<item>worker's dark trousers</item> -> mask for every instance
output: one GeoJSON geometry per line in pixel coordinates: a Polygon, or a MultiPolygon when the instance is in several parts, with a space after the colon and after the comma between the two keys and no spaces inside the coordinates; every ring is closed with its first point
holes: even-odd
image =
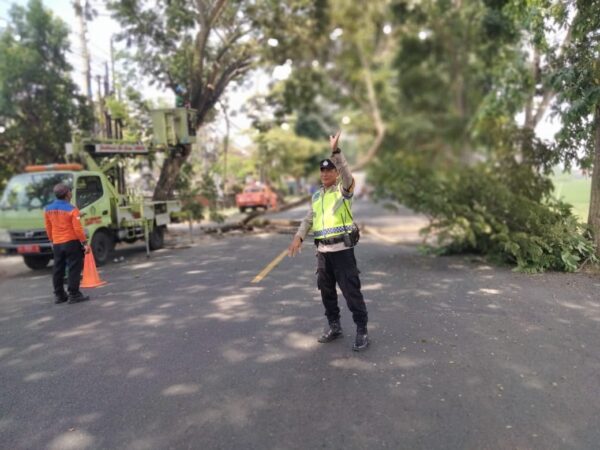
{"type": "Polygon", "coordinates": [[[78,240],[75,240],[53,245],[54,261],[53,283],[55,295],[60,296],[64,295],[64,286],[63,288],[65,270],[68,266],[68,293],[72,295],[79,293],[81,273],[83,268],[84,252],[81,244],[78,240]]]}
{"type": "Polygon", "coordinates": [[[325,314],[329,322],[338,321],[340,317],[340,310],[338,306],[336,287],[336,281],[339,286],[346,300],[348,308],[352,312],[354,321],[358,328],[366,327],[368,319],[367,310],[361,290],[361,285],[353,247],[342,251],[323,253],[317,251],[317,284],[321,294],[323,304],[325,308],[325,314]]]}

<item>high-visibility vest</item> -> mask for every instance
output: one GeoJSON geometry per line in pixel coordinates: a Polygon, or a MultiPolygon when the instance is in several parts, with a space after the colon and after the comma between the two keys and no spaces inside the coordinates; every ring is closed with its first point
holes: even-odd
{"type": "Polygon", "coordinates": [[[313,221],[312,228],[315,239],[323,239],[348,233],[352,230],[353,220],[351,212],[351,200],[343,198],[339,185],[334,189],[316,192],[312,198],[313,221]]]}

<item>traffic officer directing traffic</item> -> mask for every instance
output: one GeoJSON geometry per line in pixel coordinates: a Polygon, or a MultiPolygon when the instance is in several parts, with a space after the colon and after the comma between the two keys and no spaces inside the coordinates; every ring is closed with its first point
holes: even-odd
{"type": "Polygon", "coordinates": [[[318,341],[322,343],[328,343],[343,335],[340,323],[340,311],[337,300],[336,281],[342,291],[357,328],[353,350],[360,351],[369,345],[367,329],[368,314],[362,293],[358,270],[354,253],[354,247],[358,241],[358,229],[354,223],[352,212],[352,199],[355,183],[345,158],[338,146],[341,130],[334,136],[330,136],[331,157],[320,162],[320,175],[322,186],[312,197],[312,206],[301,223],[288,249],[288,256],[295,256],[300,250],[303,242],[310,231],[314,233],[314,241],[317,248],[317,281],[329,326],[318,341]]]}
{"type": "Polygon", "coordinates": [[[84,254],[90,251],[85,234],[80,222],[80,214],[78,209],[70,203],[72,196],[70,188],[62,183],[55,185],[53,190],[56,200],[45,207],[44,214],[46,231],[53,248],[54,259],[53,284],[56,304],[67,302],[71,304],[89,300],[89,296],[83,295],[79,289],[84,260],[84,254]],[[68,296],[64,289],[64,283],[65,271],[68,266],[68,296]]]}

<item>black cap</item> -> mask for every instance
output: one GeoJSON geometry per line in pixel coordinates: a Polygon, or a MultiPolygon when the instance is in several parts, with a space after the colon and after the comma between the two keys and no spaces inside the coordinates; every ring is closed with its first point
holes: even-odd
{"type": "Polygon", "coordinates": [[[319,164],[320,169],[332,170],[337,168],[336,167],[335,164],[329,159],[323,159],[319,164]]]}
{"type": "Polygon", "coordinates": [[[56,197],[60,199],[65,197],[70,191],[70,188],[66,185],[62,183],[61,183],[54,185],[53,191],[56,197]]]}

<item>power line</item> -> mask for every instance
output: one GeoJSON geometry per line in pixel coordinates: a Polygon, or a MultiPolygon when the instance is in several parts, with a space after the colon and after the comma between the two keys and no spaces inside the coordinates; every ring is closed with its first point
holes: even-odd
{"type": "MultiPolygon", "coordinates": [[[[90,63],[93,64],[104,64],[105,62],[109,62],[109,59],[108,59],[101,57],[96,56],[98,55],[92,54],[90,51],[90,59],[91,59],[90,63]],[[93,56],[94,58],[91,57],[93,56]]],[[[86,58],[85,57],[81,52],[70,49],[69,52],[73,54],[82,58],[86,58]]]]}
{"type": "Polygon", "coordinates": [[[97,45],[90,41],[87,43],[92,47],[96,49],[96,50],[104,55],[108,58],[110,58],[110,56],[108,52],[97,45]]]}
{"type": "MultiPolygon", "coordinates": [[[[97,60],[100,60],[104,62],[109,62],[110,58],[109,54],[101,49],[101,48],[94,46],[96,48],[93,54],[97,60]],[[104,53],[104,55],[98,56],[98,53],[104,53]]],[[[69,49],[69,52],[80,57],[85,58],[85,57],[81,49],[69,49]]],[[[89,52],[91,56],[93,52],[88,51],[89,52]]],[[[79,47],[81,46],[76,46],[79,47]]]]}
{"type": "MultiPolygon", "coordinates": [[[[85,61],[81,54],[74,54],[80,59],[73,59],[72,62],[79,64],[85,65],[85,61]]],[[[103,67],[104,63],[109,61],[103,61],[93,60],[89,62],[91,63],[89,64],[94,65],[99,67],[103,67]]]]}

